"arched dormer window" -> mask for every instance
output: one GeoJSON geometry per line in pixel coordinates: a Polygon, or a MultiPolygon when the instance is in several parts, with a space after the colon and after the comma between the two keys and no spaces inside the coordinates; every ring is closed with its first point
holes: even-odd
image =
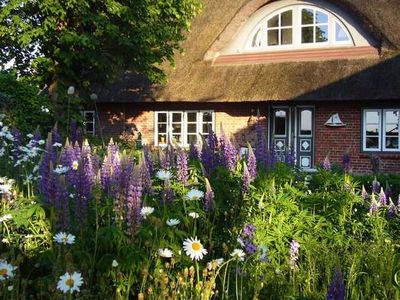
{"type": "Polygon", "coordinates": [[[209,50],[204,58],[213,60],[214,64],[251,63],[261,63],[271,61],[287,61],[318,60],[367,57],[374,56],[378,57],[379,53],[374,40],[357,23],[350,14],[341,10],[330,1],[324,0],[281,0],[268,3],[257,10],[243,23],[239,27],[237,22],[233,22],[209,50]],[[236,33],[232,34],[232,29],[235,25],[237,29],[236,33]]]}
{"type": "Polygon", "coordinates": [[[346,45],[354,46],[353,40],[345,25],[334,15],[323,9],[311,6],[296,5],[284,8],[274,12],[261,20],[255,27],[250,34],[246,47],[247,50],[258,50],[263,49],[268,50],[288,48],[286,49],[321,47],[334,47],[346,45]]]}

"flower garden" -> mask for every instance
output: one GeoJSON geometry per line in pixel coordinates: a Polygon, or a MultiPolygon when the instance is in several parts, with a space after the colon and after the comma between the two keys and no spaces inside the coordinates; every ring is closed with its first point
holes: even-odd
{"type": "Polygon", "coordinates": [[[292,155],[288,153],[279,160],[275,153],[266,150],[261,127],[257,127],[259,142],[242,157],[225,134],[218,138],[211,131],[201,145],[191,145],[189,151],[172,146],[154,151],[146,147],[142,149],[126,149],[111,140],[108,146],[91,145],[72,131],[68,139],[62,138],[54,128],[45,140],[38,131],[26,135],[0,122],[0,196],[1,200],[0,225],[1,235],[0,288],[3,299],[150,299],[400,299],[400,293],[400,229],[399,178],[395,176],[357,177],[350,174],[351,158],[344,155],[343,166],[331,165],[328,156],[317,172],[308,174],[294,168],[292,155]]]}

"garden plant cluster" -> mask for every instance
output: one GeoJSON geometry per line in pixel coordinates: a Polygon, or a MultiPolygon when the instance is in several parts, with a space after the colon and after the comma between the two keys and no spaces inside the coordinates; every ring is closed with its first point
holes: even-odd
{"type": "Polygon", "coordinates": [[[38,131],[26,135],[0,121],[0,230],[1,234],[0,289],[3,299],[150,299],[400,299],[399,273],[400,221],[399,186],[378,176],[374,179],[350,176],[351,158],[345,154],[342,167],[332,166],[327,157],[317,172],[309,174],[296,169],[291,152],[282,157],[266,149],[261,126],[257,126],[258,141],[253,150],[249,144],[247,153],[241,156],[225,133],[218,138],[212,131],[205,137],[201,145],[191,145],[189,151],[171,145],[155,151],[146,146],[142,149],[124,149],[111,140],[107,147],[90,144],[73,130],[67,139],[61,137],[55,127],[44,140],[38,131]]]}

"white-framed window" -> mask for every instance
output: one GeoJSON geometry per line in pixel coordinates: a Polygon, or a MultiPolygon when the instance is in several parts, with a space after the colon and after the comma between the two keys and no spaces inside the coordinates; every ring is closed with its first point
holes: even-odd
{"type": "Polygon", "coordinates": [[[215,112],[208,110],[190,110],[186,111],[159,111],[155,112],[154,143],[157,146],[164,146],[170,143],[175,144],[175,143],[183,147],[187,147],[192,143],[196,144],[201,140],[201,136],[207,137],[210,129],[215,130],[215,112]]]}
{"type": "Polygon", "coordinates": [[[255,50],[263,50],[294,49],[315,48],[336,47],[343,45],[354,46],[353,40],[348,30],[343,22],[336,16],[332,13],[319,7],[310,5],[292,5],[274,11],[263,19],[254,27],[249,36],[245,48],[250,51],[255,50]]]}
{"type": "Polygon", "coordinates": [[[83,112],[85,133],[88,134],[94,135],[95,133],[95,111],[91,110],[86,110],[83,112]]]}
{"type": "Polygon", "coordinates": [[[364,109],[363,114],[363,151],[375,151],[396,152],[400,152],[400,134],[399,130],[400,124],[400,109],[364,109]]]}

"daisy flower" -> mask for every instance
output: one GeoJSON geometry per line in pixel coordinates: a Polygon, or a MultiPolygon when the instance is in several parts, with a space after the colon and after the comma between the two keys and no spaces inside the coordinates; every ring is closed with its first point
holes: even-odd
{"type": "Polygon", "coordinates": [[[171,258],[173,256],[173,252],[169,249],[167,248],[163,248],[165,249],[160,248],[159,250],[158,248],[158,255],[161,257],[167,258],[171,258]]]}
{"type": "Polygon", "coordinates": [[[192,260],[200,260],[204,257],[202,256],[208,253],[196,236],[195,238],[188,238],[184,240],[183,244],[183,248],[186,253],[186,255],[190,256],[192,260]]]}
{"type": "Polygon", "coordinates": [[[75,236],[71,234],[63,232],[59,232],[53,238],[56,243],[61,244],[67,245],[68,244],[70,245],[74,243],[75,241],[75,236]]]}
{"type": "Polygon", "coordinates": [[[222,258],[218,258],[220,259],[215,259],[210,262],[208,262],[207,267],[208,270],[216,269],[217,268],[221,266],[221,265],[224,261],[224,259],[222,258]]]}
{"type": "Polygon", "coordinates": [[[148,218],[146,217],[148,216],[154,212],[154,208],[152,207],[148,207],[148,206],[146,207],[142,207],[140,213],[140,214],[143,218],[144,219],[148,218]]]}
{"type": "Polygon", "coordinates": [[[57,143],[57,142],[53,144],[53,147],[62,147],[62,144],[61,143],[57,143]]]}
{"type": "Polygon", "coordinates": [[[243,261],[244,261],[245,254],[243,250],[239,249],[234,249],[232,253],[230,254],[231,256],[232,257],[238,260],[243,261]]]}
{"type": "Polygon", "coordinates": [[[180,222],[180,220],[176,219],[170,219],[166,221],[166,224],[169,226],[175,226],[179,224],[180,222]]]}
{"type": "Polygon", "coordinates": [[[55,173],[61,175],[67,173],[69,169],[68,167],[60,165],[59,165],[52,171],[55,173]]]}
{"type": "Polygon", "coordinates": [[[204,197],[204,193],[202,191],[195,189],[193,189],[189,191],[186,195],[187,200],[199,200],[204,197]]]}
{"type": "Polygon", "coordinates": [[[118,266],[119,265],[117,261],[114,259],[112,262],[112,267],[114,267],[114,268],[118,266]]]}
{"type": "Polygon", "coordinates": [[[78,169],[79,165],[78,161],[74,160],[76,161],[73,161],[72,165],[72,169],[76,171],[78,169]]]}
{"type": "Polygon", "coordinates": [[[188,215],[194,219],[195,219],[199,218],[199,214],[195,212],[190,212],[188,215]]]}
{"type": "Polygon", "coordinates": [[[12,278],[14,275],[14,271],[15,267],[3,260],[0,260],[0,281],[2,281],[8,278],[12,278]]]}
{"type": "Polygon", "coordinates": [[[169,180],[172,176],[171,172],[166,170],[159,170],[158,172],[157,170],[156,176],[158,179],[162,180],[166,181],[164,180],[169,180]]]}
{"type": "Polygon", "coordinates": [[[57,285],[57,288],[64,293],[68,293],[68,292],[72,294],[75,291],[80,292],[79,288],[83,283],[83,279],[80,273],[76,272],[72,273],[66,272],[64,275],[60,276],[60,279],[57,285]]]}

